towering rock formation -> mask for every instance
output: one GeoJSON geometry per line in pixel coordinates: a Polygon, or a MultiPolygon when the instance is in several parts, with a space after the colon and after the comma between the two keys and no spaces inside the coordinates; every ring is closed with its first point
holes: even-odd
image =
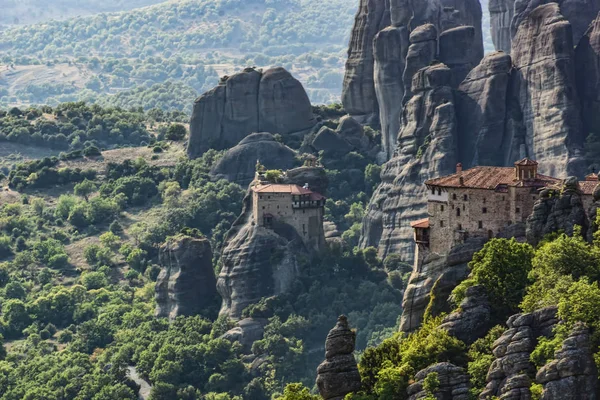
{"type": "Polygon", "coordinates": [[[515,0],[489,0],[490,23],[491,27],[491,35],[496,50],[510,53],[511,49],[512,34],[511,33],[511,24],[514,14],[514,6],[515,0]]]}
{"type": "Polygon", "coordinates": [[[225,154],[215,165],[210,172],[211,178],[216,179],[226,179],[246,187],[254,178],[257,160],[267,169],[278,169],[285,170],[293,168],[296,162],[296,152],[283,144],[276,141],[272,134],[268,133],[254,133],[243,139],[239,144],[228,150],[225,154]]]}
{"type": "Polygon", "coordinates": [[[445,317],[440,327],[447,330],[451,335],[456,337],[467,344],[471,344],[478,339],[485,336],[492,326],[492,308],[486,291],[483,286],[478,285],[467,288],[465,298],[461,303],[458,310],[445,317]]]}
{"type": "Polygon", "coordinates": [[[482,30],[482,9],[480,0],[440,0],[442,6],[441,23],[441,32],[451,29],[464,26],[471,26],[474,30],[474,38],[469,50],[473,53],[475,65],[477,65],[484,55],[483,37],[482,30]]]}
{"type": "Polygon", "coordinates": [[[584,131],[586,134],[593,133],[600,136],[600,16],[592,22],[590,27],[579,43],[575,52],[577,89],[581,100],[584,131]]]}
{"type": "Polygon", "coordinates": [[[232,147],[249,134],[255,132],[264,132],[277,133],[285,135],[309,129],[315,124],[312,108],[307,94],[299,81],[294,78],[284,68],[273,68],[264,72],[248,67],[242,72],[222,79],[218,86],[202,95],[196,100],[190,124],[190,136],[187,151],[190,158],[197,158],[210,148],[222,149],[232,147]]]}
{"type": "Polygon", "coordinates": [[[156,284],[156,299],[157,305],[155,313],[156,317],[164,317],[173,320],[178,316],[201,315],[212,318],[218,309],[218,295],[216,289],[216,281],[212,264],[212,252],[210,242],[206,239],[197,239],[189,237],[178,237],[167,242],[160,250],[159,260],[162,268],[156,284]]]}
{"type": "Polygon", "coordinates": [[[410,44],[406,57],[406,65],[403,75],[404,93],[403,104],[407,103],[412,98],[413,94],[411,87],[413,76],[421,69],[427,67],[436,59],[437,55],[438,44],[437,40],[438,36],[438,29],[432,24],[425,24],[418,27],[412,31],[409,38],[410,44]]]}
{"type": "Polygon", "coordinates": [[[561,14],[569,21],[572,26],[572,42],[577,44],[588,28],[590,24],[594,19],[600,10],[600,0],[516,0],[514,4],[514,16],[511,25],[511,30],[513,38],[517,33],[520,25],[538,6],[554,2],[559,5],[561,14]]]}
{"type": "Polygon", "coordinates": [[[321,363],[317,370],[317,378],[316,382],[322,397],[326,400],[341,400],[348,394],[359,390],[361,386],[361,379],[353,353],[355,348],[356,333],[349,328],[348,322],[346,316],[340,316],[336,325],[329,333],[326,340],[326,360],[321,363]]]}
{"type": "Polygon", "coordinates": [[[418,372],[415,376],[415,382],[408,387],[407,392],[409,396],[409,400],[417,400],[426,398],[428,394],[424,388],[424,381],[427,376],[432,373],[437,374],[439,385],[438,389],[433,394],[436,399],[453,400],[468,400],[471,398],[469,392],[469,376],[464,369],[447,362],[442,362],[430,366],[418,372]]]}
{"type": "Polygon", "coordinates": [[[374,74],[375,90],[379,106],[382,141],[382,149],[386,155],[386,159],[392,156],[397,144],[397,137],[400,126],[400,119],[402,108],[402,100],[404,96],[403,74],[406,67],[405,63],[409,45],[409,33],[406,27],[395,27],[391,26],[382,30],[376,35],[374,43],[374,74]]]}
{"type": "Polygon", "coordinates": [[[374,81],[374,70],[373,41],[377,33],[388,24],[384,19],[386,9],[384,0],[360,0],[359,8],[356,15],[349,46],[348,54],[342,92],[342,102],[346,111],[353,116],[362,116],[366,119],[378,113],[378,109],[374,81]]]}
{"type": "Polygon", "coordinates": [[[583,176],[583,161],[581,154],[583,139],[579,102],[576,89],[572,32],[570,24],[560,13],[559,7],[555,2],[537,7],[525,16],[512,43],[512,55],[515,72],[515,89],[525,131],[525,146],[529,157],[540,161],[539,173],[560,177],[568,175],[583,176]]]}
{"type": "Polygon", "coordinates": [[[545,386],[540,400],[596,400],[598,385],[598,371],[594,359],[589,329],[584,324],[577,324],[569,336],[563,343],[562,348],[555,353],[555,358],[539,370],[535,380],[545,386]]]}
{"type": "Polygon", "coordinates": [[[419,71],[414,77],[412,89],[414,96],[406,105],[403,113],[397,153],[382,169],[382,182],[371,199],[362,232],[362,246],[379,246],[379,255],[384,258],[392,251],[407,255],[411,258],[414,252],[410,222],[422,218],[426,215],[424,181],[453,171],[457,162],[457,130],[453,92],[450,86],[452,72],[447,66],[438,63],[419,71]]]}
{"type": "Polygon", "coordinates": [[[538,338],[542,336],[551,337],[553,328],[557,322],[557,309],[551,307],[527,314],[518,314],[509,318],[507,322],[508,329],[494,342],[492,351],[495,358],[487,374],[487,385],[484,391],[480,394],[479,399],[484,400],[496,396],[503,399],[520,400],[531,400],[531,394],[529,389],[536,370],[530,359],[531,352],[536,348],[538,338]]]}
{"type": "Polygon", "coordinates": [[[481,165],[501,166],[504,162],[503,152],[498,151],[503,145],[507,114],[507,96],[512,66],[510,55],[500,52],[496,52],[487,55],[477,67],[471,71],[458,88],[458,112],[457,117],[459,126],[460,158],[465,168],[481,165]]]}
{"type": "Polygon", "coordinates": [[[451,86],[456,89],[472,69],[478,65],[482,58],[478,53],[477,40],[482,40],[476,36],[477,30],[472,26],[460,26],[442,32],[439,38],[439,60],[447,65],[452,71],[452,75],[451,86]]]}

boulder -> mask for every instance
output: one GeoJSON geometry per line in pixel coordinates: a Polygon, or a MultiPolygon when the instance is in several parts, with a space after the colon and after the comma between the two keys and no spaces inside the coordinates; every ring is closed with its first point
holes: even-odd
{"type": "Polygon", "coordinates": [[[406,57],[406,66],[403,74],[404,90],[403,104],[405,104],[413,97],[412,86],[412,81],[415,74],[420,70],[430,65],[436,59],[438,46],[437,38],[438,36],[438,31],[434,24],[425,24],[418,27],[411,32],[409,39],[410,45],[406,57]]]}
{"type": "Polygon", "coordinates": [[[231,342],[239,342],[242,346],[243,351],[246,353],[250,353],[254,342],[262,339],[264,334],[264,328],[267,324],[269,320],[262,318],[246,318],[237,322],[235,327],[225,333],[222,337],[223,338],[231,342]]]}
{"type": "Polygon", "coordinates": [[[515,0],[489,0],[488,6],[489,6],[490,19],[491,35],[496,51],[502,51],[509,54],[511,50],[511,43],[512,39],[511,30],[511,24],[514,14],[514,6],[515,0]]]}
{"type": "Polygon", "coordinates": [[[276,141],[272,134],[268,133],[254,133],[243,139],[240,143],[228,150],[225,154],[214,166],[210,172],[211,178],[215,180],[224,179],[237,183],[245,187],[254,179],[257,160],[268,169],[277,169],[286,170],[294,167],[296,160],[296,152],[283,144],[276,141]]]}
{"type": "Polygon", "coordinates": [[[190,158],[197,158],[209,149],[225,149],[235,145],[251,133],[264,131],[286,135],[309,129],[316,124],[308,96],[301,84],[284,69],[279,67],[265,71],[249,68],[240,73],[222,79],[217,87],[205,93],[196,100],[190,124],[190,135],[187,151],[190,158]]]}
{"type": "Polygon", "coordinates": [[[409,45],[409,32],[405,26],[397,27],[391,26],[382,30],[376,35],[374,43],[374,77],[375,91],[379,106],[381,130],[382,149],[385,153],[387,158],[391,157],[397,145],[397,137],[400,126],[400,119],[402,108],[402,100],[404,96],[404,87],[403,76],[405,68],[405,63],[409,45]]]}
{"type": "Polygon", "coordinates": [[[539,173],[557,177],[564,177],[570,175],[579,176],[583,175],[583,158],[581,153],[584,137],[582,130],[579,101],[576,90],[572,33],[571,25],[561,14],[558,4],[552,3],[534,8],[523,20],[513,40],[511,53],[515,70],[514,75],[515,94],[520,110],[525,136],[524,144],[528,156],[539,161],[539,173]]]}
{"type": "Polygon", "coordinates": [[[504,165],[504,157],[501,151],[505,138],[505,127],[507,119],[507,99],[512,67],[511,57],[503,52],[494,52],[486,56],[477,67],[472,70],[458,87],[457,98],[458,109],[457,116],[459,127],[460,150],[463,167],[467,168],[480,165],[499,166],[504,165]]]}
{"type": "Polygon", "coordinates": [[[340,119],[338,126],[335,131],[342,138],[355,149],[353,150],[363,153],[369,152],[373,147],[371,140],[365,133],[363,126],[350,116],[346,115],[340,119]]]}
{"type": "Polygon", "coordinates": [[[343,156],[352,150],[352,146],[334,130],[324,125],[318,132],[311,143],[312,148],[317,152],[323,151],[325,157],[331,158],[336,158],[339,156],[343,156]]]}
{"type": "Polygon", "coordinates": [[[327,193],[329,182],[326,171],[321,167],[312,167],[304,166],[296,168],[287,171],[283,181],[283,183],[297,184],[303,186],[306,184],[314,191],[323,195],[327,195],[327,193]]]}
{"type": "Polygon", "coordinates": [[[491,316],[492,308],[486,291],[483,286],[477,285],[467,288],[465,298],[460,304],[458,309],[445,317],[440,327],[446,330],[453,336],[469,345],[478,339],[485,336],[491,327],[493,322],[491,316]]]}
{"type": "Polygon", "coordinates": [[[554,359],[540,369],[536,376],[536,381],[544,386],[541,400],[593,400],[597,399],[598,379],[598,371],[594,359],[592,345],[589,330],[586,326],[580,323],[575,326],[569,336],[563,343],[561,349],[556,352],[554,359]]]}
{"type": "Polygon", "coordinates": [[[558,322],[556,307],[549,307],[527,314],[517,314],[510,317],[507,322],[508,329],[493,343],[492,352],[495,358],[488,372],[486,380],[487,384],[479,399],[484,400],[495,396],[507,400],[531,400],[530,386],[536,371],[535,367],[530,360],[531,353],[535,348],[540,337],[551,337],[553,329],[558,322]]]}
{"type": "Polygon", "coordinates": [[[218,307],[218,295],[216,289],[216,281],[212,263],[212,252],[209,240],[204,238],[200,239],[184,236],[172,239],[161,247],[159,255],[161,270],[156,283],[156,307],[155,316],[168,318],[172,321],[179,316],[202,315],[208,317],[213,317],[218,307]]]}
{"type": "Polygon", "coordinates": [[[360,0],[359,6],[352,31],[349,47],[342,92],[342,103],[346,111],[352,115],[367,117],[377,114],[378,108],[374,83],[374,71],[373,40],[378,32],[387,25],[384,20],[386,5],[384,0],[360,0]]]}
{"type": "Polygon", "coordinates": [[[436,399],[453,400],[468,400],[471,398],[469,392],[470,385],[469,376],[464,369],[447,362],[442,362],[430,366],[418,372],[414,377],[415,382],[408,387],[407,392],[409,396],[409,400],[417,400],[427,398],[428,393],[423,387],[425,378],[432,373],[438,374],[439,388],[432,394],[436,399]]]}
{"type": "Polygon", "coordinates": [[[478,50],[479,46],[477,42],[477,30],[472,26],[460,26],[442,32],[439,38],[439,60],[446,65],[452,70],[452,75],[451,86],[456,89],[466,77],[471,70],[478,65],[481,60],[478,50]]]}
{"type": "Polygon", "coordinates": [[[340,316],[336,325],[329,333],[326,340],[326,351],[325,360],[318,366],[316,383],[322,397],[326,400],[342,400],[347,394],[358,391],[361,387],[361,380],[357,365],[353,354],[355,347],[356,333],[349,328],[348,322],[346,316],[340,316]]]}

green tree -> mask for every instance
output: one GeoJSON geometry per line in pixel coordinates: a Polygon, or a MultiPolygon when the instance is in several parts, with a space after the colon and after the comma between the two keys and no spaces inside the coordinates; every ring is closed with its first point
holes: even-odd
{"type": "Polygon", "coordinates": [[[87,201],[88,201],[89,195],[95,192],[97,189],[96,185],[93,182],[86,179],[82,182],[74,186],[74,194],[78,196],[82,197],[87,201]]]}

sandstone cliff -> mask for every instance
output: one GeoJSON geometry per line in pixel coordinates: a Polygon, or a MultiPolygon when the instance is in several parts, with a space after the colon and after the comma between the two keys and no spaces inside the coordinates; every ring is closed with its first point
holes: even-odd
{"type": "Polygon", "coordinates": [[[439,384],[438,390],[433,393],[436,399],[453,400],[468,400],[471,398],[469,392],[469,376],[464,369],[447,362],[442,362],[428,367],[418,372],[415,376],[415,382],[408,387],[407,392],[409,396],[409,400],[415,400],[427,398],[428,393],[424,390],[423,383],[426,377],[432,373],[436,373],[438,378],[439,384]]]}
{"type": "Polygon", "coordinates": [[[586,134],[593,133],[597,135],[600,134],[600,17],[594,20],[590,27],[577,46],[575,55],[576,65],[576,76],[577,88],[581,101],[584,130],[586,134]]]}
{"type": "Polygon", "coordinates": [[[178,316],[201,315],[212,317],[218,307],[218,295],[216,289],[216,281],[212,264],[212,252],[210,242],[206,239],[197,239],[189,237],[180,237],[167,242],[160,250],[159,260],[162,268],[156,284],[156,299],[157,305],[155,313],[156,317],[164,317],[173,320],[178,316]]]}
{"type": "Polygon", "coordinates": [[[492,321],[491,317],[492,309],[488,296],[483,286],[476,285],[468,288],[464,299],[459,306],[459,310],[455,311],[444,318],[441,328],[445,329],[452,335],[469,345],[479,338],[484,337],[492,326],[492,321]]]}
{"type": "Polygon", "coordinates": [[[515,0],[490,0],[488,4],[489,6],[491,33],[492,39],[496,50],[510,53],[512,37],[511,32],[511,25],[514,14],[514,6],[515,0]]]}
{"type": "Polygon", "coordinates": [[[190,136],[187,151],[190,158],[197,158],[210,148],[222,149],[234,146],[250,133],[257,132],[267,132],[285,135],[309,129],[315,124],[309,99],[302,85],[283,68],[273,68],[264,72],[248,67],[242,72],[222,79],[218,86],[198,98],[195,103],[190,125],[190,136]]]}
{"type": "Polygon", "coordinates": [[[442,11],[440,24],[442,32],[459,27],[469,26],[473,28],[473,33],[474,37],[473,42],[470,47],[473,54],[473,61],[475,61],[475,65],[484,57],[484,50],[482,28],[482,9],[480,0],[441,0],[442,11]]]}
{"type": "Polygon", "coordinates": [[[317,378],[316,382],[321,396],[326,400],[341,400],[348,394],[359,390],[361,386],[361,379],[353,353],[355,348],[356,333],[349,328],[348,322],[346,316],[340,316],[336,325],[329,333],[326,340],[326,359],[319,366],[317,370],[317,378]]]}

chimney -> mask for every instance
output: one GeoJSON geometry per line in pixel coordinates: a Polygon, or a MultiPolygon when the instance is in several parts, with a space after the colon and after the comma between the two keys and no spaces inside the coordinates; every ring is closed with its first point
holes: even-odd
{"type": "Polygon", "coordinates": [[[458,163],[456,166],[456,173],[461,173],[463,169],[462,163],[458,163]]]}
{"type": "Polygon", "coordinates": [[[309,188],[309,183],[305,183],[304,187],[303,188],[308,190],[309,188]]]}
{"type": "Polygon", "coordinates": [[[464,186],[464,179],[461,175],[459,178],[459,182],[460,186],[464,186]]]}

